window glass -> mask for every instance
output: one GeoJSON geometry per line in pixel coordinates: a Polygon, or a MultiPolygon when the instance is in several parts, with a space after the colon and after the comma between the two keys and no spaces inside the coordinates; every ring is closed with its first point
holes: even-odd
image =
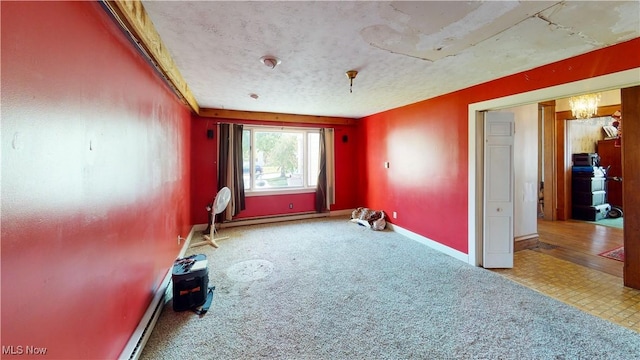
{"type": "Polygon", "coordinates": [[[243,134],[243,173],[246,191],[251,191],[289,189],[315,187],[317,182],[319,155],[319,134],[317,129],[287,129],[263,127],[245,127],[243,134]]]}
{"type": "Polygon", "coordinates": [[[318,175],[319,171],[319,143],[320,135],[317,131],[312,133],[308,133],[308,161],[309,167],[307,184],[310,186],[315,187],[317,184],[318,175]]]}
{"type": "Polygon", "coordinates": [[[243,174],[244,186],[245,190],[250,189],[252,185],[251,183],[252,179],[250,175],[251,161],[251,130],[243,130],[242,142],[243,164],[243,174]]]}

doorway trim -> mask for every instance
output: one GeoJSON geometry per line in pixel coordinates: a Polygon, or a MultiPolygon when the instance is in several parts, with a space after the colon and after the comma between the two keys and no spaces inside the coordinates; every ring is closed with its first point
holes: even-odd
{"type": "Polygon", "coordinates": [[[482,111],[496,110],[552,100],[568,96],[622,88],[640,85],[640,68],[632,69],[601,76],[558,85],[546,88],[470,104],[468,108],[468,234],[468,261],[471,265],[480,266],[482,262],[482,247],[483,243],[482,232],[482,222],[477,219],[482,219],[482,202],[477,202],[478,198],[483,198],[483,194],[478,192],[478,185],[483,174],[481,161],[477,159],[478,145],[478,128],[482,123],[477,120],[478,113],[482,111]]]}

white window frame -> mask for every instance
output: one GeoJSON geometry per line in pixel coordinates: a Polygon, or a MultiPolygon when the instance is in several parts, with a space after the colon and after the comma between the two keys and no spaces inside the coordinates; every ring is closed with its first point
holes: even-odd
{"type": "Polygon", "coordinates": [[[263,196],[285,194],[311,193],[316,191],[317,185],[308,185],[309,173],[309,162],[308,133],[314,133],[319,134],[320,128],[304,127],[292,127],[253,125],[243,125],[243,131],[250,131],[250,142],[249,147],[250,151],[249,172],[251,187],[245,189],[245,195],[249,197],[254,196],[263,196]],[[256,159],[256,155],[254,151],[255,131],[272,132],[295,133],[301,133],[303,140],[302,148],[303,150],[302,158],[303,166],[302,176],[303,180],[303,185],[301,186],[266,188],[263,189],[256,186],[255,172],[250,169],[255,169],[256,159]]]}

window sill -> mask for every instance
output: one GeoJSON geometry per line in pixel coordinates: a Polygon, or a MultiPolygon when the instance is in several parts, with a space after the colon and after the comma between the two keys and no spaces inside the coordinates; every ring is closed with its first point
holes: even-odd
{"type": "Polygon", "coordinates": [[[282,189],[256,190],[250,191],[245,189],[245,197],[263,196],[286,195],[298,194],[309,193],[315,193],[317,189],[313,188],[293,188],[289,189],[282,189]]]}

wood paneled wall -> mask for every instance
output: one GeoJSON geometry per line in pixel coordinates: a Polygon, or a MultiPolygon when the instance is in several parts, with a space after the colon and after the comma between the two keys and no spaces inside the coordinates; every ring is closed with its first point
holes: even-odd
{"type": "Polygon", "coordinates": [[[543,144],[542,151],[544,155],[544,160],[543,164],[544,172],[544,191],[543,189],[544,204],[543,211],[545,220],[557,220],[557,215],[555,211],[557,207],[556,195],[558,191],[554,180],[556,159],[555,157],[556,149],[554,142],[556,136],[555,119],[555,101],[544,102],[538,105],[542,107],[543,114],[542,117],[543,124],[541,134],[543,134],[543,144]]]}
{"type": "Polygon", "coordinates": [[[625,262],[624,267],[624,286],[640,289],[640,190],[640,144],[639,140],[640,136],[640,86],[621,89],[622,111],[622,157],[624,229],[625,262]]]}

